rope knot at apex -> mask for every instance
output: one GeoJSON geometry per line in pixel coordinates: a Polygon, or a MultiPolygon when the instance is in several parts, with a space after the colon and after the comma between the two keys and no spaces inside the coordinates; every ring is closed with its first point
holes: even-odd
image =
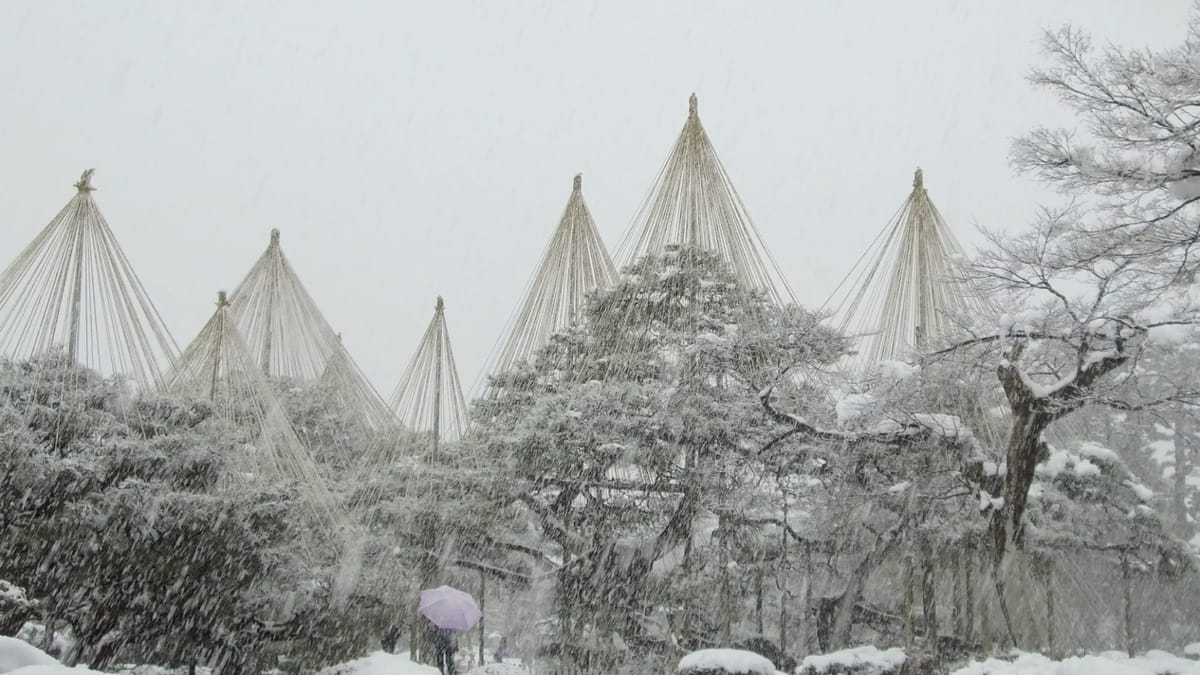
{"type": "Polygon", "coordinates": [[[280,232],[278,228],[273,228],[270,233],[270,243],[274,245],[279,243],[280,237],[280,232]]]}
{"type": "Polygon", "coordinates": [[[922,169],[918,167],[914,173],[913,184],[914,189],[924,189],[923,178],[923,173],[922,169]]]}
{"type": "Polygon", "coordinates": [[[225,307],[229,305],[226,291],[222,290],[218,292],[218,296],[217,307],[225,307]]]}
{"type": "Polygon", "coordinates": [[[695,93],[692,93],[689,99],[689,116],[696,116],[698,113],[698,99],[695,93]]]}
{"type": "Polygon", "coordinates": [[[573,190],[577,191],[581,190],[582,180],[582,174],[580,173],[574,176],[573,183],[573,190]]]}
{"type": "Polygon", "coordinates": [[[80,192],[89,192],[95,189],[91,184],[91,179],[95,169],[93,168],[89,168],[82,173],[79,181],[74,184],[74,187],[80,192]]]}
{"type": "Polygon", "coordinates": [[[444,307],[444,302],[442,296],[437,296],[435,307],[435,311],[439,312],[443,311],[444,307]]]}

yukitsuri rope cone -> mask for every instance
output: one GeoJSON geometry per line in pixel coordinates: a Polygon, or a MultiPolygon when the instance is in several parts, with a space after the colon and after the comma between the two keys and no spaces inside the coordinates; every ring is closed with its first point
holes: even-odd
{"type": "Polygon", "coordinates": [[[379,483],[371,478],[400,463],[422,457],[436,457],[445,443],[457,441],[466,433],[468,426],[468,411],[451,345],[443,299],[437,297],[434,315],[389,402],[391,409],[399,422],[398,426],[377,435],[370,445],[361,465],[359,485],[364,486],[353,500],[352,511],[363,513],[377,505],[382,496],[379,483]]]}
{"type": "Polygon", "coordinates": [[[63,350],[70,359],[101,374],[125,376],[143,390],[155,388],[180,351],[94,200],[91,169],[86,170],[74,185],[77,193],[0,275],[0,355],[21,360],[59,349],[63,350]]]}
{"type": "Polygon", "coordinates": [[[244,435],[243,453],[236,457],[237,477],[250,482],[281,482],[294,483],[322,529],[331,537],[347,519],[332,497],[313,459],[296,434],[287,415],[235,325],[227,295],[221,291],[214,314],[185,350],[166,379],[164,389],[171,395],[209,402],[214,407],[215,417],[244,435]]]}
{"type": "MultiPolygon", "coordinates": [[[[987,302],[967,280],[961,265],[966,256],[954,233],[931,200],[924,183],[923,171],[915,170],[911,191],[901,206],[825,303],[838,330],[855,339],[855,353],[842,365],[854,380],[875,376],[882,362],[910,362],[925,350],[940,345],[963,320],[986,315],[987,302]]],[[[997,390],[981,400],[966,401],[960,395],[947,393],[950,399],[943,404],[956,411],[980,437],[993,444],[1000,442],[1006,430],[1004,421],[995,416],[995,410],[1003,405],[1002,396],[997,390]]]]}
{"type": "Polygon", "coordinates": [[[523,299],[506,330],[506,335],[499,344],[493,364],[484,374],[505,372],[519,362],[529,359],[548,342],[551,335],[565,328],[578,317],[591,291],[609,287],[617,277],[617,271],[599,234],[582,194],[582,174],[575,176],[571,193],[557,226],[526,289],[523,299]]]}
{"type": "Polygon", "coordinates": [[[340,339],[317,306],[281,249],[279,229],[271,232],[269,245],[229,297],[231,317],[246,342],[248,351],[265,376],[308,382],[320,381],[333,389],[336,396],[366,429],[377,432],[393,422],[385,403],[342,345],[340,339]]]}
{"type": "Polygon", "coordinates": [[[620,356],[629,341],[639,342],[654,322],[680,327],[680,322],[697,322],[703,320],[696,310],[696,300],[715,297],[720,291],[707,285],[728,277],[741,288],[762,294],[771,303],[790,312],[795,304],[794,294],[761,237],[716,152],[700,120],[697,98],[691,95],[687,119],[667,159],[633,221],[618,252],[622,276],[611,285],[615,292],[604,297],[588,318],[603,335],[584,348],[577,375],[585,379],[603,379],[640,366],[620,356]],[[625,293],[638,291],[621,286],[650,274],[664,280],[683,270],[680,283],[667,282],[661,292],[622,297],[625,293]]]}
{"type": "Polygon", "coordinates": [[[837,326],[848,335],[859,336],[857,367],[870,368],[882,361],[906,361],[921,349],[947,334],[956,318],[978,316],[985,308],[985,301],[964,280],[959,266],[964,256],[962,247],[930,198],[924,184],[923,171],[916,169],[912,190],[896,214],[864,254],[826,304],[833,312],[837,326]]]}
{"type": "Polygon", "coordinates": [[[681,133],[619,250],[621,265],[626,266],[647,255],[662,255],[670,249],[697,249],[717,253],[742,285],[762,291],[778,304],[795,303],[794,295],[779,267],[769,252],[718,156],[700,120],[696,95],[692,94],[689,100],[689,113],[681,133]]]}
{"type": "Polygon", "coordinates": [[[390,406],[404,427],[411,432],[431,434],[434,445],[458,440],[467,430],[467,408],[451,345],[443,299],[439,296],[436,301],[434,315],[390,400],[390,406]]]}

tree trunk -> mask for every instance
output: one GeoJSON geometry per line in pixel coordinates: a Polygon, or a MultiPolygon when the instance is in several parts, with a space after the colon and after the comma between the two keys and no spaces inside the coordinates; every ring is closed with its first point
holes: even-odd
{"type": "Polygon", "coordinates": [[[1134,623],[1132,577],[1127,549],[1122,549],[1120,562],[1123,582],[1124,616],[1124,628],[1127,654],[1131,657],[1135,656],[1138,650],[1137,639],[1134,623]]]}
{"type": "Polygon", "coordinates": [[[913,547],[911,541],[904,557],[903,587],[902,608],[901,612],[903,621],[903,638],[906,651],[912,653],[914,637],[915,575],[915,567],[913,547]]]}
{"type": "MultiPolygon", "coordinates": [[[[986,591],[977,594],[981,643],[985,654],[991,654],[993,650],[993,639],[990,619],[991,615],[988,601],[989,595],[986,591]]],[[[981,559],[979,571],[986,579],[994,576],[994,568],[988,565],[981,559]]]]}
{"type": "Polygon", "coordinates": [[[812,561],[811,545],[806,542],[804,551],[805,579],[802,597],[803,607],[802,624],[804,628],[802,646],[806,652],[812,652],[814,644],[814,634],[812,616],[814,579],[812,561]]]}
{"type": "Polygon", "coordinates": [[[727,537],[726,532],[722,529],[719,558],[721,567],[720,574],[720,631],[719,646],[724,647],[730,646],[732,641],[732,612],[733,614],[728,552],[726,546],[727,537]]]}
{"type": "Polygon", "coordinates": [[[1047,650],[1052,658],[1056,658],[1058,651],[1056,635],[1056,608],[1054,564],[1052,560],[1047,560],[1045,573],[1046,595],[1047,630],[1047,650]]]}
{"type": "Polygon", "coordinates": [[[1174,444],[1174,457],[1175,469],[1172,502],[1176,533],[1182,535],[1188,531],[1186,498],[1188,487],[1186,480],[1190,470],[1188,453],[1187,428],[1186,418],[1181,414],[1176,419],[1173,426],[1174,444]]]}
{"type": "Polygon", "coordinates": [[[827,645],[821,645],[829,649],[839,649],[849,645],[852,630],[854,609],[862,595],[864,589],[871,574],[891,551],[901,536],[901,527],[897,526],[880,537],[873,551],[864,557],[851,574],[844,592],[837,602],[827,645]]]}
{"type": "Polygon", "coordinates": [[[928,650],[934,653],[938,651],[938,632],[935,562],[932,547],[929,543],[927,536],[922,536],[921,557],[922,566],[921,587],[923,622],[923,628],[928,650]]]}
{"type": "Polygon", "coordinates": [[[952,592],[953,602],[951,608],[950,626],[954,636],[961,640],[965,640],[965,631],[963,623],[964,617],[964,604],[965,600],[964,583],[963,557],[962,550],[957,547],[951,547],[948,551],[948,560],[952,568],[952,592]]]}
{"type": "Polygon", "coordinates": [[[963,630],[962,635],[969,643],[973,643],[975,638],[976,577],[975,573],[977,554],[975,547],[970,545],[963,553],[963,575],[964,589],[963,630]]]}
{"type": "Polygon", "coordinates": [[[756,577],[755,581],[756,585],[755,610],[756,620],[756,631],[758,636],[764,636],[764,618],[763,614],[764,596],[764,574],[760,563],[760,567],[756,571],[756,577]]]}
{"type": "MultiPolygon", "coordinates": [[[[788,637],[787,629],[789,594],[787,585],[788,537],[786,525],[781,530],[781,549],[779,570],[783,573],[779,576],[780,598],[780,615],[779,648],[782,653],[787,653],[788,637]]],[[[783,522],[787,525],[788,519],[787,496],[785,492],[783,503],[783,522]]]]}

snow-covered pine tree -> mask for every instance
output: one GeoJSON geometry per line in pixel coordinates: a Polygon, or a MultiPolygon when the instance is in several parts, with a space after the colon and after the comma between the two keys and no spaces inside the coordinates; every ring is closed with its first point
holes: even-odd
{"type": "Polygon", "coordinates": [[[558,575],[559,643],[576,646],[592,655],[655,651],[671,640],[687,644],[728,643],[745,614],[731,569],[753,557],[740,543],[767,524],[755,510],[773,494],[763,457],[794,432],[764,411],[758,394],[765,383],[780,382],[777,394],[795,405],[812,405],[824,394],[798,377],[781,377],[787,368],[827,365],[843,353],[844,343],[809,314],[794,307],[780,308],[760,293],[742,288],[716,256],[692,248],[644,258],[630,267],[615,288],[594,295],[580,323],[553,338],[532,364],[522,364],[497,376],[494,388],[505,393],[477,403],[476,451],[489,458],[504,477],[500,501],[524,505],[536,522],[541,541],[525,542],[549,549],[564,564],[558,575]],[[718,592],[694,599],[688,579],[714,580],[718,592]],[[666,618],[655,607],[668,607],[666,618]]]}

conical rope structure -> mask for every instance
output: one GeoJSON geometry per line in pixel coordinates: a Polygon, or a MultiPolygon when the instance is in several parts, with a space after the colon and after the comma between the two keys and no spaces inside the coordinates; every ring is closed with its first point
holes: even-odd
{"type": "MultiPolygon", "coordinates": [[[[794,308],[796,304],[792,290],[761,237],[701,123],[695,94],[690,97],[688,118],[620,248],[621,274],[633,279],[648,273],[667,278],[684,271],[679,279],[692,279],[703,286],[729,276],[739,288],[762,294],[770,302],[780,308],[794,308]]],[[[620,327],[643,328],[656,320],[679,326],[679,320],[697,322],[701,319],[691,308],[698,299],[720,291],[682,282],[669,284],[664,292],[625,298],[603,297],[589,320],[604,329],[605,337],[584,348],[579,376],[586,379],[602,379],[631,368],[641,367],[636,363],[611,357],[622,351],[622,340],[638,341],[644,331],[621,332],[620,327]]],[[[616,288],[627,280],[623,278],[612,285],[616,288]]]]}
{"type": "MultiPolygon", "coordinates": [[[[832,321],[841,331],[857,339],[856,353],[844,364],[854,377],[872,376],[884,361],[909,362],[929,350],[942,346],[962,326],[997,313],[985,296],[968,280],[964,250],[928,195],[921,168],[915,171],[911,193],[824,305],[832,314],[832,321]]],[[[946,392],[948,410],[962,416],[987,447],[996,450],[1008,439],[1007,406],[1003,392],[989,375],[982,382],[961,384],[983,394],[971,397],[964,391],[946,392]]],[[[1068,419],[1058,423],[1050,436],[1060,441],[1086,435],[1076,422],[1068,419]]]]}
{"type": "Polygon", "coordinates": [[[88,169],[75,184],[76,194],[70,201],[0,275],[0,355],[21,360],[61,348],[71,360],[106,375],[128,376],[143,391],[161,385],[162,373],[170,366],[180,351],[93,198],[92,169],[88,169]]]}
{"type": "Polygon", "coordinates": [[[399,424],[378,434],[370,445],[361,465],[359,484],[367,487],[354,498],[352,510],[359,514],[373,508],[382,497],[377,484],[372,484],[371,478],[402,461],[408,453],[434,457],[444,443],[457,441],[466,433],[468,426],[468,411],[452,350],[445,315],[443,298],[437,297],[434,315],[390,400],[390,406],[399,424]]]}
{"type": "Polygon", "coordinates": [[[208,402],[214,407],[214,416],[246,434],[244,454],[233,459],[239,477],[250,482],[267,481],[282,481],[295,484],[303,500],[312,510],[318,524],[331,536],[347,519],[335,502],[318,470],[316,463],[295,432],[286,413],[237,328],[225,292],[218,294],[217,309],[179,359],[165,381],[165,391],[170,394],[208,402]]]}
{"type": "Polygon", "coordinates": [[[527,287],[522,301],[505,331],[506,337],[499,344],[492,366],[485,369],[484,375],[504,372],[520,362],[529,359],[548,342],[551,336],[570,325],[579,315],[592,291],[611,286],[617,278],[617,271],[599,233],[582,195],[582,175],[576,175],[567,204],[556,228],[527,287]]]}
{"type": "Polygon", "coordinates": [[[688,118],[669,156],[619,250],[620,263],[625,267],[645,255],[662,255],[670,249],[697,249],[717,253],[742,285],[762,291],[778,304],[795,303],[794,295],[778,265],[765,245],[722,164],[699,118],[697,97],[690,96],[688,118]]]}
{"type": "Polygon", "coordinates": [[[390,400],[390,406],[404,428],[411,432],[431,434],[434,445],[459,440],[467,429],[467,408],[452,349],[445,316],[443,299],[438,296],[433,317],[425,332],[415,354],[405,370],[390,400]]]}
{"type": "Polygon", "coordinates": [[[244,337],[250,354],[264,375],[310,383],[319,380],[335,389],[334,394],[368,430],[378,430],[392,422],[386,417],[387,406],[342,345],[340,340],[300,280],[281,248],[279,229],[271,230],[269,245],[229,297],[231,317],[244,337]]]}
{"type": "Polygon", "coordinates": [[[847,334],[858,338],[856,367],[870,369],[882,361],[906,361],[927,346],[948,334],[955,320],[962,317],[979,316],[987,307],[980,293],[965,282],[959,266],[964,256],[963,249],[929,197],[921,169],[914,174],[913,189],[894,217],[877,237],[826,303],[838,328],[847,334]]]}

